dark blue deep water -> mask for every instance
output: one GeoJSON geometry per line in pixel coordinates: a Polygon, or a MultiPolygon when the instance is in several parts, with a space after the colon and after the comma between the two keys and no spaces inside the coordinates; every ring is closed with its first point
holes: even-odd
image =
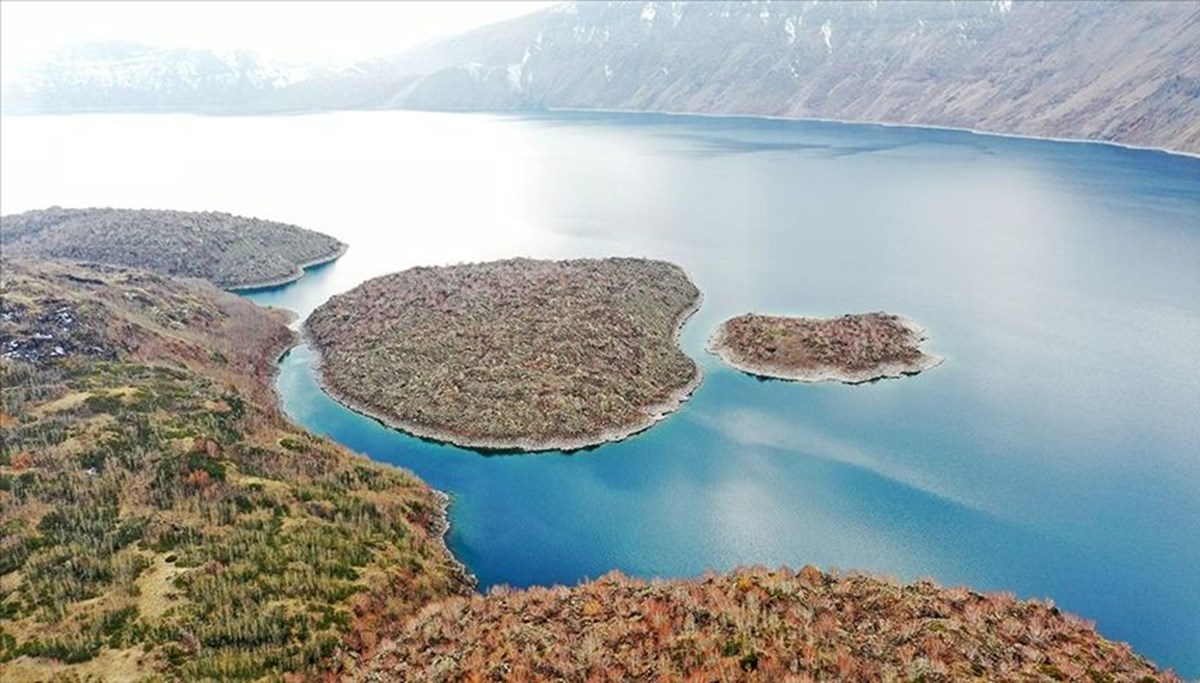
{"type": "Polygon", "coordinates": [[[254,120],[160,116],[104,118],[109,142],[95,141],[74,122],[51,119],[33,133],[72,146],[79,189],[67,199],[32,196],[27,202],[214,208],[289,221],[337,235],[352,246],[346,257],[293,285],[251,297],[303,313],[369,277],[416,265],[503,258],[638,255],[668,259],[686,268],[705,295],[704,306],[684,330],[683,345],[705,370],[705,383],[678,413],[632,440],[570,455],[488,456],[407,437],[340,407],[316,388],[308,348],[298,347],[282,361],[278,387],[286,411],[303,425],[381,461],[404,466],[452,496],[450,547],[486,585],[572,583],[616,569],[639,576],[690,576],[744,564],[838,567],[1045,598],[1097,622],[1099,631],[1188,676],[1200,676],[1200,160],[1153,152],[928,130],[755,120],[629,115],[552,115],[532,117],[374,112],[254,120]],[[722,366],[702,350],[705,337],[721,319],[744,312],[826,315],[882,309],[908,315],[930,329],[928,348],[947,357],[945,365],[916,377],[859,386],[765,383],[722,366]],[[100,153],[134,135],[166,146],[173,164],[148,153],[94,188],[100,153]]]}

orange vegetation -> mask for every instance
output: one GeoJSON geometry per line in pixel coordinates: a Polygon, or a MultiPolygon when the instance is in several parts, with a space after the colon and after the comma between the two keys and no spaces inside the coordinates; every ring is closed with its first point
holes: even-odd
{"type": "Polygon", "coordinates": [[[1090,624],[1039,601],[1020,601],[1007,594],[984,595],[963,588],[941,589],[928,582],[903,585],[859,575],[835,576],[807,566],[801,571],[750,569],[690,581],[648,582],[613,574],[576,588],[497,589],[486,596],[451,599],[428,607],[382,648],[369,666],[367,679],[444,681],[623,680],[658,681],[876,681],[1177,680],[1172,674],[1162,674],[1123,645],[1104,640],[1090,624]]]}

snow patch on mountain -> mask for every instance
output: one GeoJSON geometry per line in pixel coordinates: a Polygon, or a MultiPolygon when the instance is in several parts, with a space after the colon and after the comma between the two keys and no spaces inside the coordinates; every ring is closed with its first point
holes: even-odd
{"type": "Polygon", "coordinates": [[[683,17],[685,2],[673,1],[670,4],[672,19],[672,27],[673,29],[678,27],[683,17]]]}
{"type": "Polygon", "coordinates": [[[657,14],[656,2],[647,2],[643,7],[641,14],[641,19],[649,24],[653,24],[657,14]]]}
{"type": "Polygon", "coordinates": [[[507,77],[511,88],[517,92],[524,92],[525,86],[525,69],[531,57],[531,50],[527,47],[523,54],[522,60],[518,63],[507,66],[507,77]]]}

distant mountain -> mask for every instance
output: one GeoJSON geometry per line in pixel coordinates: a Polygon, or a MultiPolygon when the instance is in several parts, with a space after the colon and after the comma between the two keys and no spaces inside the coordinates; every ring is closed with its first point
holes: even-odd
{"type": "Polygon", "coordinates": [[[21,70],[11,82],[5,82],[0,100],[6,112],[66,113],[121,110],[159,110],[216,111],[253,106],[296,83],[329,75],[329,70],[310,65],[290,65],[267,62],[246,50],[223,52],[182,48],[162,48],[136,43],[112,41],[68,46],[40,62],[21,70]]]}
{"type": "Polygon", "coordinates": [[[394,60],[395,72],[424,74],[396,92],[385,104],[393,107],[474,109],[593,108],[830,118],[973,128],[997,132],[1107,140],[1200,152],[1200,3],[1192,2],[719,2],[571,3],[468,33],[394,60]]]}
{"type": "MultiPolygon", "coordinates": [[[[19,98],[3,102],[7,110],[62,110],[76,102],[111,108],[142,108],[147,100],[163,105],[261,111],[307,109],[386,108],[501,110],[557,108],[612,109],[806,117],[963,127],[1005,133],[1104,140],[1200,152],[1200,2],[811,2],[570,2],[483,28],[390,58],[343,69],[308,73],[294,80],[264,75],[281,73],[266,67],[217,71],[211,79],[223,99],[198,99],[200,90],[156,85],[116,88],[106,69],[59,59],[19,98]]],[[[146,67],[132,70],[147,77],[163,71],[169,84],[180,81],[179,67],[146,67]]],[[[118,59],[115,72],[124,77],[132,68],[118,59]]],[[[180,57],[169,51],[161,56],[176,65],[180,57]]]]}

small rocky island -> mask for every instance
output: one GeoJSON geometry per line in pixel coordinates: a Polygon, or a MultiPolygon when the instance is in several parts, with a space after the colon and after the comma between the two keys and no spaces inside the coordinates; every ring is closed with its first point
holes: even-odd
{"type": "Polygon", "coordinates": [[[338,259],[348,247],[331,236],[287,224],[217,212],[196,212],[99,208],[73,209],[53,208],[0,217],[0,238],[6,254],[55,258],[118,266],[137,267],[172,276],[200,278],[232,291],[282,285],[300,278],[305,269],[338,259]]]}
{"type": "Polygon", "coordinates": [[[939,365],[944,358],[924,352],[918,347],[926,338],[925,330],[908,318],[881,312],[861,314],[850,314],[827,319],[759,315],[750,313],[727,320],[718,327],[709,339],[708,349],[727,363],[744,372],[765,377],[808,382],[833,381],[854,384],[915,374],[939,365]]]}
{"type": "Polygon", "coordinates": [[[699,367],[676,345],[680,328],[700,304],[701,294],[681,268],[666,262],[632,258],[556,261],[520,259],[442,267],[420,267],[370,280],[320,306],[306,322],[306,333],[321,357],[319,375],[327,391],[345,405],[417,436],[485,450],[572,450],[621,439],[650,426],[684,402],[700,381],[699,367]]]}

